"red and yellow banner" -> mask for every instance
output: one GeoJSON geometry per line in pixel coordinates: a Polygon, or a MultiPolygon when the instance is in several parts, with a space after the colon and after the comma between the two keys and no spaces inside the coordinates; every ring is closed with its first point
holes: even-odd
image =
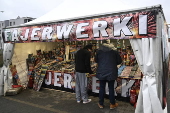
{"type": "Polygon", "coordinates": [[[90,19],[85,19],[74,21],[55,23],[51,23],[42,25],[32,26],[17,28],[5,29],[4,34],[4,41],[7,42],[25,43],[30,42],[56,42],[65,40],[70,41],[92,40],[114,39],[122,39],[143,38],[155,38],[156,36],[156,15],[155,11],[145,11],[143,12],[139,12],[124,14],[111,15],[103,16],[99,18],[95,18],[93,17],[90,19]]]}

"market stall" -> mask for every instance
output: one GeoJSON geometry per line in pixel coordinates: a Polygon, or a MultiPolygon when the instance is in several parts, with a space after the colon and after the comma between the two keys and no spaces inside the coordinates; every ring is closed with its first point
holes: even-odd
{"type": "MultiPolygon", "coordinates": [[[[67,45],[60,49],[59,50],[60,46],[58,49],[54,49],[51,51],[46,51],[40,52],[42,51],[38,50],[36,55],[30,54],[27,60],[28,70],[29,70],[28,75],[29,76],[34,76],[34,83],[36,84],[31,85],[35,90],[39,90],[39,88],[37,88],[39,83],[42,84],[41,78],[41,74],[42,66],[47,66],[46,75],[42,75],[43,79],[45,76],[45,81],[46,87],[50,87],[47,85],[54,86],[51,88],[55,88],[55,86],[60,87],[71,89],[74,93],[75,83],[75,78],[74,73],[75,75],[74,66],[74,55],[76,51],[85,45],[86,44],[80,43],[82,44],[76,44],[74,41],[72,46],[71,42],[69,46],[67,42],[67,45]],[[62,50],[66,50],[67,47],[69,47],[68,53],[68,57],[67,58],[65,53],[64,55],[62,50]],[[35,81],[39,81],[40,82],[35,82],[35,81]],[[39,61],[37,60],[40,59],[39,61]]],[[[129,91],[133,85],[133,89],[139,90],[140,82],[142,74],[136,61],[136,59],[130,46],[127,46],[127,49],[125,49],[125,44],[123,39],[122,43],[120,46],[120,39],[117,43],[118,47],[113,49],[119,49],[123,62],[122,64],[118,66],[119,70],[118,76],[119,74],[118,82],[115,86],[117,90],[118,93],[123,97],[128,97],[130,96],[129,91]],[[123,49],[119,48],[122,46],[123,46],[123,49]]],[[[97,51],[97,46],[99,46],[98,41],[93,41],[94,47],[93,49],[91,61],[92,71],[93,69],[94,74],[89,75],[89,84],[88,90],[92,91],[90,92],[98,93],[98,85],[100,85],[96,82],[98,81],[95,76],[96,70],[96,64],[94,61],[94,57],[96,49],[97,51]],[[97,44],[95,43],[94,42],[97,42],[97,44]]],[[[87,41],[84,43],[92,43],[92,41],[87,41]]]]}
{"type": "MultiPolygon", "coordinates": [[[[35,90],[39,91],[40,88],[44,80],[46,85],[61,87],[74,90],[75,85],[74,76],[74,55],[77,50],[89,43],[94,44],[94,50],[96,50],[101,43],[102,45],[102,40],[111,40],[111,43],[115,46],[115,50],[119,51],[124,62],[119,67],[118,79],[115,83],[116,95],[119,94],[123,97],[130,97],[132,103],[135,105],[137,101],[136,113],[162,113],[166,105],[166,95],[164,91],[166,90],[165,81],[166,83],[167,70],[166,68],[168,63],[167,44],[168,35],[166,23],[161,6],[159,5],[134,10],[103,14],[94,15],[85,17],[51,21],[52,22],[29,23],[24,25],[14,26],[8,28],[4,30],[4,42],[15,46],[12,61],[17,67],[18,74],[23,76],[19,78],[25,77],[26,82],[31,76],[34,80],[30,86],[35,90]],[[19,63],[23,62],[23,64],[19,63]]],[[[93,92],[98,93],[98,80],[96,79],[95,74],[89,76],[89,88],[93,92]]],[[[92,57],[91,64],[95,72],[95,62],[93,61],[94,51],[92,57]]],[[[8,62],[4,68],[8,68],[11,62],[8,62]]],[[[7,60],[10,61],[11,57],[7,60]]]]}

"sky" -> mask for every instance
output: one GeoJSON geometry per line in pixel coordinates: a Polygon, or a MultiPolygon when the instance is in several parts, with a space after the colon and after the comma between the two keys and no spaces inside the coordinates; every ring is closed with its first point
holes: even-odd
{"type": "MultiPolygon", "coordinates": [[[[65,2],[68,2],[67,6],[68,5],[70,5],[74,7],[74,9],[76,9],[74,12],[69,12],[69,9],[63,8],[64,9],[60,9],[62,14],[62,11],[67,10],[67,13],[68,11],[70,15],[74,13],[74,14],[81,11],[81,9],[80,8],[84,9],[88,9],[94,5],[96,6],[97,4],[98,8],[99,9],[91,8],[91,12],[93,10],[103,10],[107,8],[109,12],[114,11],[124,10],[129,9],[138,8],[156,5],[161,4],[162,6],[165,17],[168,24],[170,24],[170,7],[169,9],[170,0],[0,0],[0,11],[5,11],[3,12],[4,13],[0,12],[0,21],[2,21],[12,19],[16,19],[18,16],[23,17],[29,17],[38,18],[46,14],[56,8],[60,6],[65,2]],[[82,7],[78,7],[76,10],[77,5],[82,7]]],[[[54,16],[61,16],[58,14],[54,14],[54,16]]]]}

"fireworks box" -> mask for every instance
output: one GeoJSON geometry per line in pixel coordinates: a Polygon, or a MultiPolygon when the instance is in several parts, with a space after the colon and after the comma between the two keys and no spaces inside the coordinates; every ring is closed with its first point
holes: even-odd
{"type": "Polygon", "coordinates": [[[14,88],[7,90],[6,94],[7,96],[10,95],[15,95],[19,94],[22,90],[22,87],[18,87],[14,88]]]}

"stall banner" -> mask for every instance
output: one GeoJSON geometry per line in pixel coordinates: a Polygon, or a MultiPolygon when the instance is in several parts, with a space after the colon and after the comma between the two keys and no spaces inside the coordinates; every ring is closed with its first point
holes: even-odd
{"type": "Polygon", "coordinates": [[[18,43],[37,42],[49,42],[68,41],[72,41],[93,40],[114,39],[122,39],[143,38],[155,38],[156,36],[156,11],[152,10],[154,11],[149,11],[133,12],[122,14],[111,14],[99,17],[94,18],[96,17],[87,18],[80,20],[64,22],[59,22],[40,25],[16,28],[5,29],[3,37],[5,43],[12,42],[18,43]]]}
{"type": "Polygon", "coordinates": [[[75,80],[74,73],[65,73],[53,71],[47,71],[45,78],[45,84],[48,85],[52,85],[60,87],[64,86],[64,88],[66,88],[73,89],[74,91],[75,87],[75,80]]]}
{"type": "MultiPolygon", "coordinates": [[[[60,87],[68,88],[74,90],[75,90],[75,77],[74,73],[63,73],[52,71],[47,71],[45,79],[45,83],[46,85],[50,85],[60,87]]],[[[115,95],[116,97],[118,93],[119,94],[123,97],[128,97],[130,96],[130,92],[129,94],[131,88],[135,86],[139,86],[140,84],[140,80],[138,79],[128,79],[118,78],[116,81],[114,87],[115,85],[115,95]]],[[[99,81],[94,75],[90,80],[89,82],[88,80],[88,90],[90,90],[95,93],[99,93],[99,81]]],[[[109,94],[108,85],[106,85],[106,94],[109,94]]]]}

